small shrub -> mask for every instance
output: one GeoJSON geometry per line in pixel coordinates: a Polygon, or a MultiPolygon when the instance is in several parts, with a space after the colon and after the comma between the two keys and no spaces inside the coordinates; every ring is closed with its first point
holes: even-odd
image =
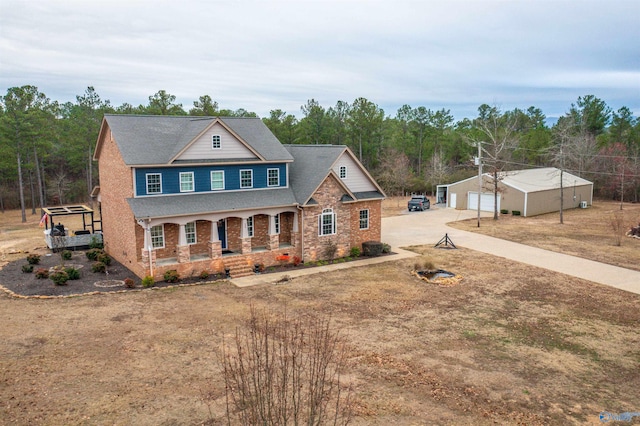
{"type": "Polygon", "coordinates": [[[80,271],[77,269],[73,267],[68,267],[64,269],[67,274],[69,280],[78,280],[80,277],[80,271]]]}
{"type": "Polygon", "coordinates": [[[146,288],[153,287],[155,283],[154,278],[150,276],[145,276],[142,280],[142,286],[146,288]]]}
{"type": "Polygon", "coordinates": [[[92,271],[95,273],[105,273],[106,271],[106,265],[102,262],[94,262],[92,265],[92,271]]]}
{"type": "Polygon", "coordinates": [[[111,263],[111,257],[105,253],[103,251],[103,253],[98,255],[96,260],[103,263],[107,266],[109,266],[111,263]]]}
{"type": "Polygon", "coordinates": [[[44,268],[40,268],[36,270],[35,274],[36,278],[41,279],[45,279],[49,277],[49,273],[47,269],[44,268]]]}
{"type": "Polygon", "coordinates": [[[294,256],[293,258],[293,262],[292,262],[294,266],[299,266],[302,261],[300,257],[298,256],[294,256]]]}
{"type": "Polygon", "coordinates": [[[200,273],[199,278],[203,280],[204,280],[208,279],[210,275],[207,270],[204,270],[200,273]]]}
{"type": "Polygon", "coordinates": [[[361,251],[359,247],[352,247],[350,251],[350,257],[356,258],[361,256],[361,251]]]}
{"type": "Polygon", "coordinates": [[[90,260],[95,261],[96,261],[99,255],[104,254],[104,251],[101,249],[97,248],[93,248],[85,252],[86,257],[90,260]]]}
{"type": "MultiPolygon", "coordinates": [[[[89,248],[92,249],[102,249],[103,247],[103,243],[99,241],[97,237],[93,236],[89,244],[89,248]]],[[[96,259],[91,259],[94,260],[96,259]]]]}
{"type": "Polygon", "coordinates": [[[128,288],[135,288],[135,282],[134,280],[130,278],[126,278],[124,281],[125,287],[128,288]]]}
{"type": "Polygon", "coordinates": [[[521,214],[521,212],[517,210],[513,210],[512,213],[513,216],[520,216],[521,214]]]}
{"type": "Polygon", "coordinates": [[[56,270],[56,271],[50,274],[49,277],[56,285],[66,285],[67,282],[69,278],[68,273],[63,270],[56,270]]]}
{"type": "Polygon", "coordinates": [[[39,264],[41,259],[40,255],[35,254],[31,254],[27,256],[27,262],[31,265],[35,265],[39,264]]]}
{"type": "Polygon", "coordinates": [[[425,270],[434,270],[435,268],[435,267],[434,263],[430,260],[425,260],[423,265],[425,270]]]}
{"type": "Polygon", "coordinates": [[[325,244],[325,246],[323,252],[324,257],[329,260],[333,260],[334,259],[337,252],[338,248],[337,244],[332,240],[328,240],[325,244]]]}
{"type": "Polygon", "coordinates": [[[501,209],[500,212],[500,214],[507,214],[510,212],[506,209],[501,209]]]}
{"type": "Polygon", "coordinates": [[[362,243],[362,252],[364,256],[369,256],[373,257],[378,256],[382,253],[383,244],[381,242],[377,241],[368,241],[362,243]]]}
{"type": "Polygon", "coordinates": [[[22,265],[22,272],[25,273],[32,273],[34,268],[34,265],[30,264],[24,264],[26,265],[22,265]]]}
{"type": "Polygon", "coordinates": [[[389,254],[387,253],[391,253],[391,246],[389,244],[385,243],[383,243],[382,249],[382,253],[389,254]]]}
{"type": "Polygon", "coordinates": [[[173,283],[178,282],[180,278],[179,273],[175,270],[169,270],[164,273],[164,280],[169,283],[173,283]]]}
{"type": "Polygon", "coordinates": [[[342,263],[346,262],[346,259],[344,258],[338,258],[333,261],[333,263],[342,263]]]}
{"type": "Polygon", "coordinates": [[[71,260],[72,256],[72,252],[68,250],[63,250],[61,253],[61,258],[64,260],[71,260]]]}

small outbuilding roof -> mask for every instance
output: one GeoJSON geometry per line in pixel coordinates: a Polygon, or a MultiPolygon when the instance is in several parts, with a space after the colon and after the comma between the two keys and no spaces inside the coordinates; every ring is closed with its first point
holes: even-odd
{"type": "MultiPolygon", "coordinates": [[[[527,193],[561,188],[560,180],[561,172],[559,168],[550,167],[548,168],[541,168],[513,171],[501,172],[501,183],[527,193]]],[[[588,185],[594,184],[587,180],[567,172],[562,172],[563,187],[567,187],[588,185]]]]}

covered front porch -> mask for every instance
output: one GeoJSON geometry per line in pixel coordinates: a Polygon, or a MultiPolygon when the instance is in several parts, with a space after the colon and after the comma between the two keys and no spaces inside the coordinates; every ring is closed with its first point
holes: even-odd
{"type": "Polygon", "coordinates": [[[294,207],[257,212],[253,211],[222,214],[212,214],[167,218],[138,219],[137,237],[139,250],[138,260],[147,274],[161,280],[165,271],[175,269],[183,277],[198,275],[205,271],[210,274],[229,274],[234,277],[252,274],[255,265],[271,266],[301,255],[299,239],[298,212],[294,207]]]}

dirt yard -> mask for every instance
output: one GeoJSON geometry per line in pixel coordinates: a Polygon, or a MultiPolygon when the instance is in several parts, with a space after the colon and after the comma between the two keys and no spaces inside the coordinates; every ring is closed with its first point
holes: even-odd
{"type": "MultiPolygon", "coordinates": [[[[331,316],[333,324],[349,342],[350,379],[356,394],[356,425],[421,424],[600,424],[599,412],[640,412],[640,296],[467,250],[440,250],[429,247],[412,247],[421,257],[299,278],[283,285],[265,285],[239,289],[227,282],[190,287],[55,299],[18,299],[0,294],[0,400],[0,424],[61,425],[178,425],[223,424],[223,387],[218,360],[222,336],[229,336],[246,320],[250,304],[297,313],[314,312],[331,316]],[[414,278],[410,270],[429,262],[465,277],[458,286],[440,287],[414,278]],[[209,408],[202,398],[207,392],[215,397],[209,408]]],[[[15,212],[0,214],[0,256],[6,263],[25,256],[25,252],[43,246],[36,219],[24,227],[15,212]]],[[[549,228],[532,224],[533,234],[549,228]]],[[[596,207],[586,212],[598,215],[596,207]]]]}

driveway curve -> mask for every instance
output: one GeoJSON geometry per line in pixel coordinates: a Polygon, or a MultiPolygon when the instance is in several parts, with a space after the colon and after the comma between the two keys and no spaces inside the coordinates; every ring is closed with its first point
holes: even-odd
{"type": "MultiPolygon", "coordinates": [[[[422,212],[414,212],[382,219],[382,240],[395,248],[416,245],[436,244],[446,233],[457,247],[463,247],[576,277],[630,292],[640,295],[640,272],[533,247],[472,232],[464,231],[449,227],[446,223],[477,217],[477,211],[452,209],[434,206],[429,210],[422,212]]],[[[484,218],[492,214],[482,212],[484,218]]]]}

